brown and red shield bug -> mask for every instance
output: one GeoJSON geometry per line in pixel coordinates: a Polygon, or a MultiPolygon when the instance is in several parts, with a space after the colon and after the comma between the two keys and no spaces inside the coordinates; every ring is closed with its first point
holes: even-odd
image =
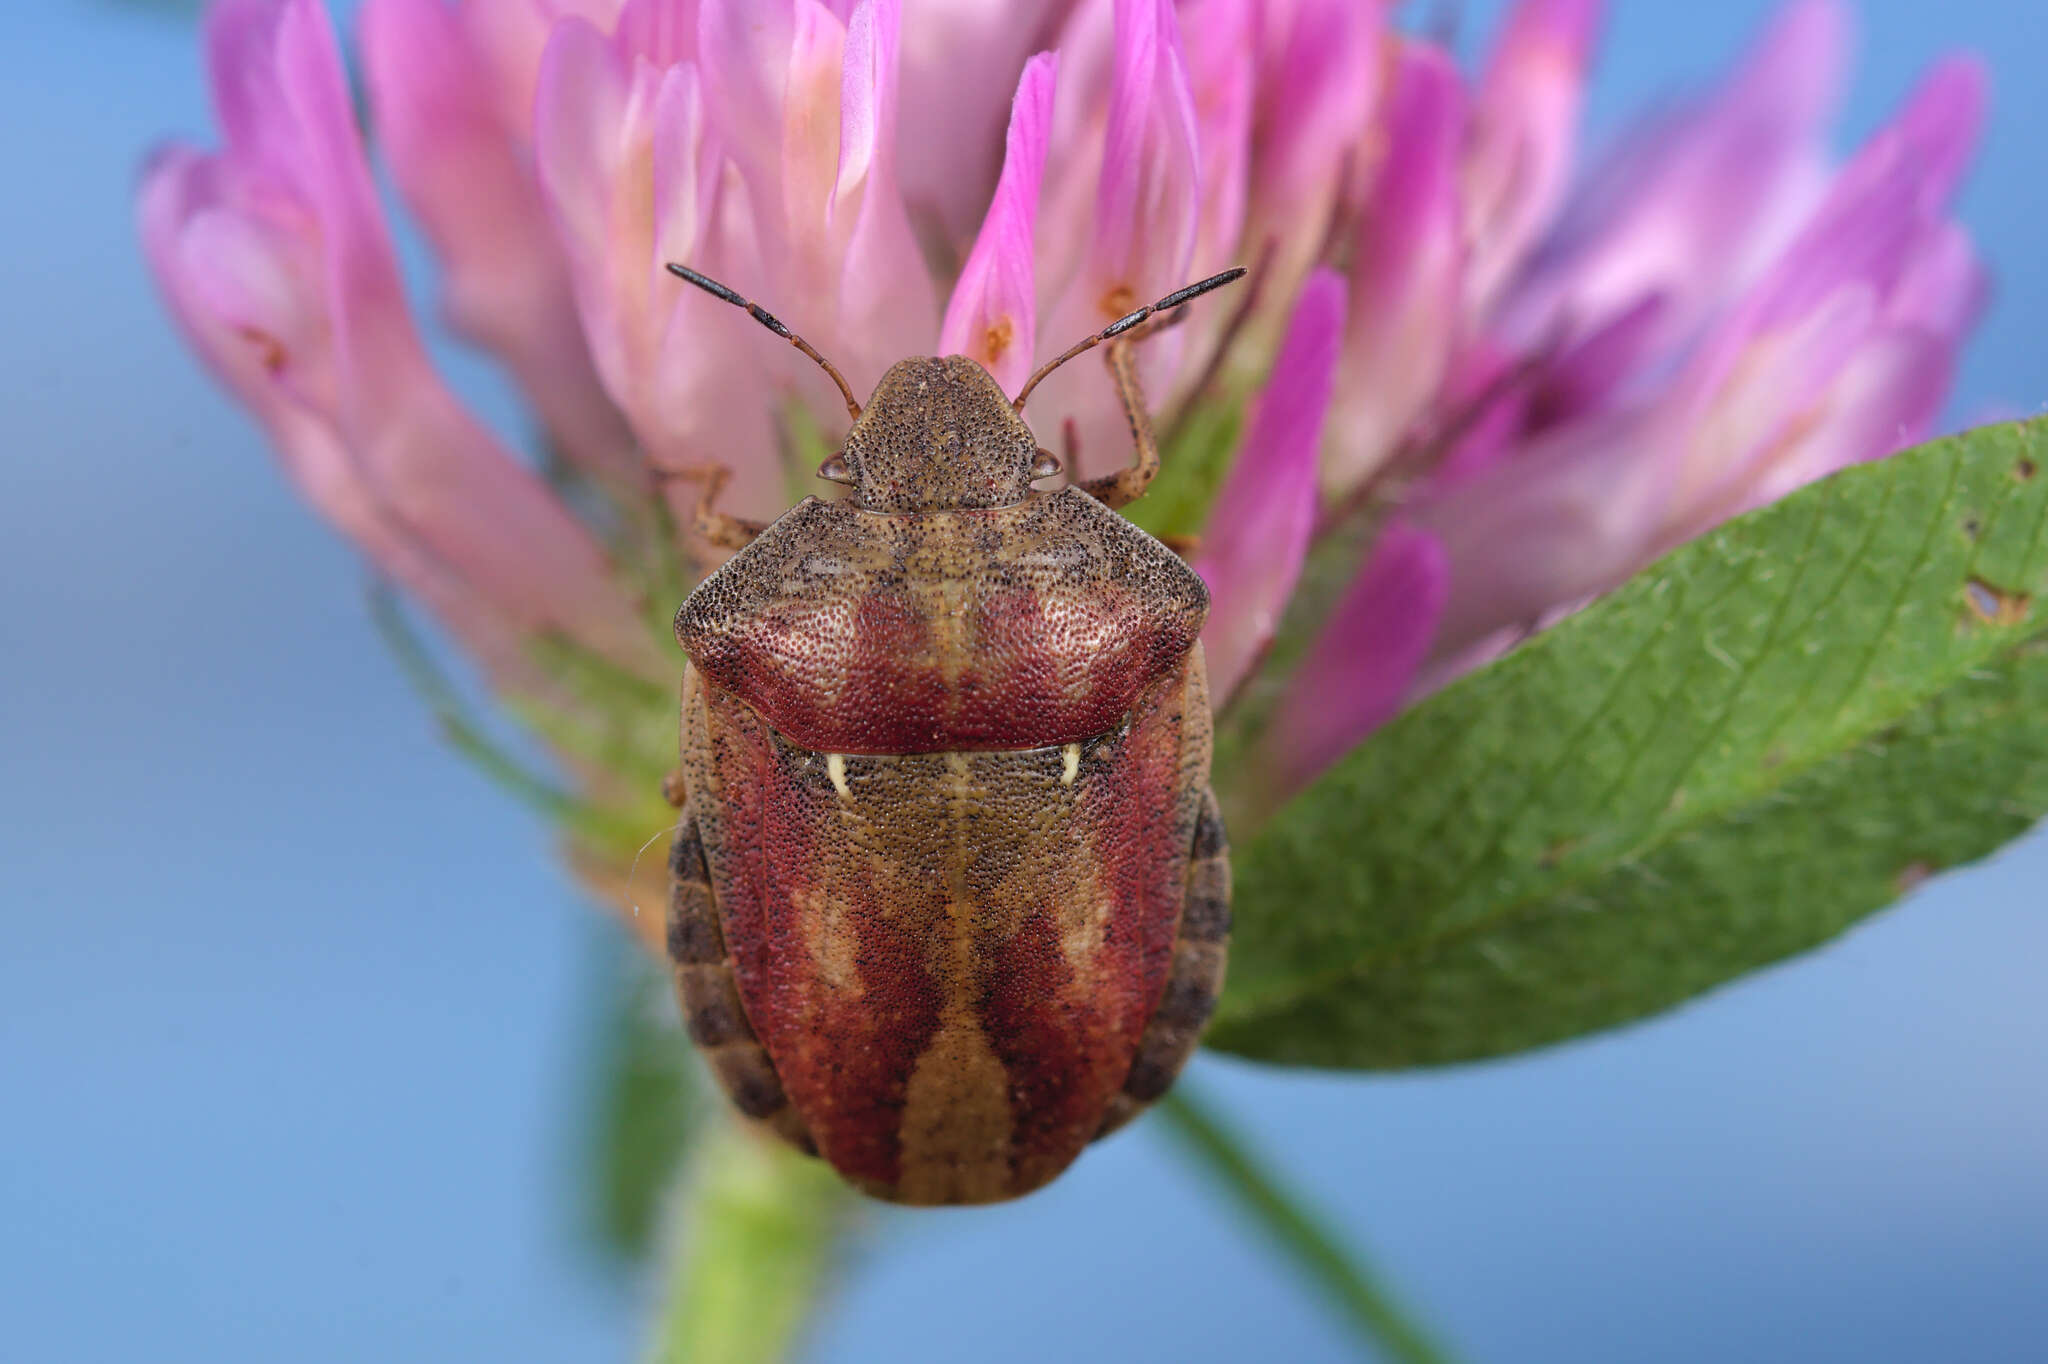
{"type": "Polygon", "coordinates": [[[1227,848],[1210,782],[1211,723],[1200,634],[1209,604],[1203,581],[1172,551],[1113,511],[1142,494],[1160,462],[1131,345],[1190,300],[1245,273],[1235,268],[1174,292],[1074,345],[1031,377],[1013,402],[982,366],[963,356],[903,359],[887,371],[863,408],[833,365],[762,308],[699,273],[671,264],[674,274],[741,308],[817,362],[840,387],[853,421],[842,447],[817,472],[853,490],[844,501],[808,497],[764,528],[710,510],[724,470],[710,469],[702,527],[737,552],[693,590],[674,620],[683,651],[680,803],[666,935],[686,1027],[738,1108],[876,1197],[914,1204],[984,1203],[1022,1195],[1052,1180],[1087,1146],[1163,1095],[1194,1048],[1223,981],[1230,917],[1227,848]],[[1135,439],[1135,461],[1113,475],[1042,492],[1031,485],[1061,471],[1020,415],[1031,389],[1056,366],[1101,343],[1135,439]]]}

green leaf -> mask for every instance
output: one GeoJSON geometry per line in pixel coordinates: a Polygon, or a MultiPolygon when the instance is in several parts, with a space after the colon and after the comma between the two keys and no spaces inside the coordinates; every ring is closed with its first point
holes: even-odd
{"type": "Polygon", "coordinates": [[[1647,1015],[1830,938],[1940,870],[1984,856],[2048,813],[2048,657],[2039,598],[2048,583],[2048,422],[1987,427],[1840,474],[1684,547],[1600,602],[1399,718],[1291,803],[1238,853],[1238,927],[1231,980],[1210,1040],[1222,1049],[1283,1062],[1378,1068],[1452,1062],[1535,1047],[1647,1015]]]}
{"type": "Polygon", "coordinates": [[[1443,1364],[1449,1357],[1429,1339],[1359,1260],[1320,1219],[1263,1169],[1255,1154],[1206,1103],[1197,1099],[1183,1078],[1159,1106],[1167,1127],[1202,1170],[1337,1309],[1371,1356],[1415,1364],[1443,1364]]]}
{"type": "Polygon", "coordinates": [[[823,1290],[835,1243],[856,1198],[823,1162],[796,1154],[775,1139],[723,1123],[696,1150],[675,1213],[668,1292],[649,1357],[651,1364],[771,1364],[785,1358],[823,1290]]]}

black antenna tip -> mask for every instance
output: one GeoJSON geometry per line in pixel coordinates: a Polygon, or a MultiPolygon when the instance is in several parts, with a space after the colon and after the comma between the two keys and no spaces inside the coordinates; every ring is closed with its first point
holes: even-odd
{"type": "Polygon", "coordinates": [[[1160,309],[1153,307],[1140,309],[1126,315],[1107,326],[1099,335],[1099,339],[1106,340],[1112,338],[1144,321],[1160,309]]]}
{"type": "Polygon", "coordinates": [[[1248,273],[1246,267],[1234,267],[1177,290],[1163,298],[1153,306],[1156,311],[1167,311],[1200,295],[1235,281],[1248,273]]]}
{"type": "Polygon", "coordinates": [[[790,329],[774,316],[758,305],[750,303],[742,303],[748,313],[774,333],[786,339],[795,340],[794,336],[790,329]]]}
{"type": "Polygon", "coordinates": [[[668,261],[665,268],[671,273],[729,303],[744,308],[748,301],[726,286],[683,265],[668,261]]]}

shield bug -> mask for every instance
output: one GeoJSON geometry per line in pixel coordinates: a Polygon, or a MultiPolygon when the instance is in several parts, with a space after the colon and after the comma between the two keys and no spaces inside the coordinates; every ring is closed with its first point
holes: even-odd
{"type": "Polygon", "coordinates": [[[671,264],[673,273],[747,312],[824,367],[845,396],[852,428],[819,475],[852,488],[845,500],[806,499],[764,528],[710,510],[724,470],[709,470],[702,527],[737,552],[693,590],[674,621],[684,652],[680,784],[667,938],[686,1027],[737,1106],[875,1197],[916,1204],[984,1203],[1021,1195],[1056,1177],[1084,1147],[1162,1096],[1195,1046],[1222,982],[1229,926],[1228,850],[1209,781],[1211,722],[1199,635],[1209,604],[1204,585],[1176,554],[1113,511],[1141,494],[1160,466],[1131,345],[1194,297],[1244,274],[1234,269],[1182,289],[1082,340],[1032,376],[1014,401],[969,357],[905,358],[886,372],[864,408],[829,362],[762,308],[696,272],[671,264]],[[1109,476],[1039,492],[1032,485],[1061,471],[1020,415],[1031,389],[1058,364],[1102,343],[1137,446],[1132,464],[1109,476]]]}

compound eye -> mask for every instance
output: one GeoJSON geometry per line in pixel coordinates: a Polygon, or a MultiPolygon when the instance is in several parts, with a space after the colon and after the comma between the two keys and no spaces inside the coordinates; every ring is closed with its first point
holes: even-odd
{"type": "Polygon", "coordinates": [[[821,463],[816,472],[818,478],[836,483],[849,485],[853,484],[855,480],[844,457],[844,451],[834,454],[821,463]]]}
{"type": "Polygon", "coordinates": [[[1049,451],[1040,448],[1036,453],[1031,465],[1030,472],[1031,480],[1035,481],[1061,473],[1062,464],[1059,458],[1049,451]]]}

